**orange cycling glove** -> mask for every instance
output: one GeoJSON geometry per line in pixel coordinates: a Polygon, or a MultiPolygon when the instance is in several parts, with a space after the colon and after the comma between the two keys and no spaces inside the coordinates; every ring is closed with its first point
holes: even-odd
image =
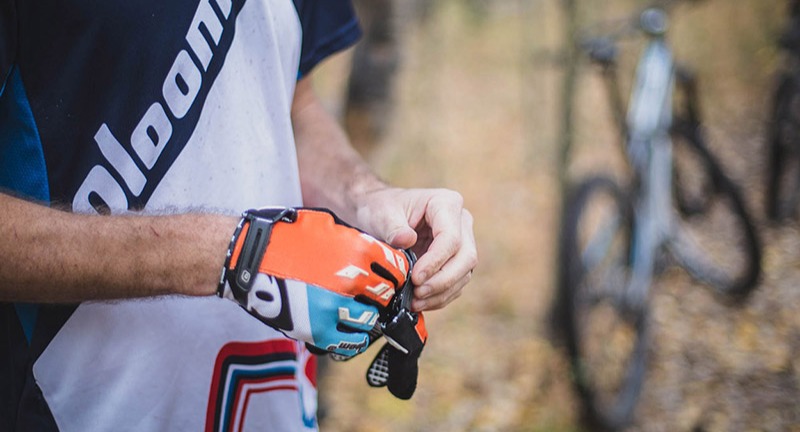
{"type": "Polygon", "coordinates": [[[344,223],[328,210],[304,208],[267,208],[246,211],[233,236],[218,290],[218,295],[234,301],[259,320],[293,338],[325,351],[348,357],[364,352],[370,343],[369,331],[378,326],[380,312],[387,310],[398,289],[406,285],[410,267],[409,258],[406,254],[344,223]]]}
{"type": "MultiPolygon", "coordinates": [[[[378,325],[369,333],[371,337],[370,344],[378,340],[383,335],[388,342],[381,348],[368,369],[366,377],[369,385],[375,387],[382,387],[386,386],[393,395],[401,399],[410,399],[415,391],[418,377],[418,360],[428,336],[424,320],[423,314],[410,311],[410,306],[413,295],[413,286],[409,277],[403,287],[397,291],[390,304],[385,308],[381,309],[378,325]]],[[[409,259],[409,276],[417,257],[412,252],[406,252],[409,259]]],[[[334,360],[346,360],[346,357],[330,354],[334,360]]]]}

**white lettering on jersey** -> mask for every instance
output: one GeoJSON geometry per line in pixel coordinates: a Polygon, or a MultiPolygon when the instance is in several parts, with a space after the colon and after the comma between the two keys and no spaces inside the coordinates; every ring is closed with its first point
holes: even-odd
{"type": "Polygon", "coordinates": [[[163,108],[160,103],[154,103],[148,110],[134,130],[131,136],[131,142],[133,149],[148,169],[152,169],[159,156],[172,135],[173,129],[172,125],[163,108]]]}
{"type": "Polygon", "coordinates": [[[202,83],[202,74],[186,51],[182,50],[178,54],[163,84],[162,90],[163,96],[170,110],[177,119],[183,118],[189,110],[199,91],[202,83]]]}
{"type": "MultiPolygon", "coordinates": [[[[177,120],[183,119],[193,105],[201,88],[204,77],[225,27],[211,4],[216,5],[224,21],[229,18],[232,8],[232,0],[212,0],[200,2],[185,38],[191,50],[180,50],[162,84],[162,94],[166,107],[177,120]],[[207,40],[201,28],[206,30],[211,40],[207,40]],[[199,60],[199,66],[192,58],[192,54],[199,60]]],[[[126,151],[113,134],[107,124],[103,123],[94,137],[103,156],[122,178],[122,183],[118,183],[108,170],[99,164],[93,167],[77,191],[72,203],[73,211],[98,211],[90,202],[89,198],[94,192],[113,210],[127,209],[129,203],[124,190],[125,186],[136,197],[140,196],[147,183],[147,179],[135,161],[133,156],[126,151]]],[[[152,169],[168,144],[173,132],[173,126],[162,103],[156,100],[147,110],[130,135],[133,151],[147,169],[152,169]]]]}
{"type": "MultiPolygon", "coordinates": [[[[205,27],[211,37],[214,44],[218,44],[223,31],[223,27],[212,7],[210,2],[200,2],[199,6],[188,31],[186,39],[195,55],[197,56],[204,71],[207,69],[213,55],[213,50],[200,30],[201,25],[205,27]]],[[[228,5],[228,14],[230,11],[230,2],[228,5]]]]}
{"type": "Polygon", "coordinates": [[[121,187],[107,169],[100,165],[96,165],[91,170],[83,183],[76,193],[73,204],[73,210],[92,210],[94,209],[90,203],[89,198],[90,194],[94,192],[99,195],[110,208],[126,208],[128,203],[125,193],[121,187]]]}
{"type": "Polygon", "coordinates": [[[139,195],[145,186],[146,179],[142,172],[138,169],[120,143],[113,135],[105,123],[103,123],[95,136],[95,140],[102,154],[109,162],[120,174],[128,186],[135,195],[139,195]]]}

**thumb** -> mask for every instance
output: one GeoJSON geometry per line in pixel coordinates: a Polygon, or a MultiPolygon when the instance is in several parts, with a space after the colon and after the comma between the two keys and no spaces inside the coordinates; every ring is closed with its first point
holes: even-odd
{"type": "Polygon", "coordinates": [[[396,248],[403,249],[409,248],[415,245],[417,240],[417,232],[411,227],[410,227],[406,219],[402,217],[402,213],[394,213],[396,215],[388,216],[383,231],[385,234],[383,237],[387,243],[396,248]]]}

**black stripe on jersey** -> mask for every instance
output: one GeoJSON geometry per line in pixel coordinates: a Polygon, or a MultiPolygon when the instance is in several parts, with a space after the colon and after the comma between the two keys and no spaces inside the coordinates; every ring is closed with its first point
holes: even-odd
{"type": "Polygon", "coordinates": [[[59,179],[50,185],[53,201],[72,201],[75,207],[86,209],[88,201],[97,212],[105,207],[137,209],[143,208],[156,187],[194,132],[206,98],[221,69],[234,37],[236,18],[246,0],[178,0],[166,2],[149,2],[145,8],[140,2],[50,2],[22,2],[20,14],[21,42],[19,64],[41,135],[51,179],[59,179]]]}

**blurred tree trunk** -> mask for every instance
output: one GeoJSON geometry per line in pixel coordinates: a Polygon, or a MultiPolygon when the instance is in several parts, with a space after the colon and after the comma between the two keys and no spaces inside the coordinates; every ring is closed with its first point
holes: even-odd
{"type": "Polygon", "coordinates": [[[558,176],[559,184],[563,199],[568,191],[568,182],[567,173],[574,140],[574,131],[573,116],[576,84],[578,71],[578,56],[576,39],[578,31],[578,8],[576,0],[561,0],[561,6],[564,19],[563,24],[564,31],[563,38],[563,54],[565,61],[565,65],[561,91],[561,106],[562,114],[560,127],[558,167],[558,176]]]}
{"type": "Polygon", "coordinates": [[[364,31],[364,36],[354,50],[344,110],[344,124],[355,148],[365,157],[369,156],[386,131],[394,103],[393,84],[400,61],[401,53],[398,31],[398,0],[355,0],[354,4],[364,31]]]}
{"type": "Polygon", "coordinates": [[[354,49],[344,109],[344,125],[355,148],[365,157],[369,157],[384,136],[390,122],[395,102],[394,83],[403,55],[403,38],[412,23],[424,23],[430,14],[433,3],[427,0],[352,0],[364,31],[364,36],[354,49]]]}

